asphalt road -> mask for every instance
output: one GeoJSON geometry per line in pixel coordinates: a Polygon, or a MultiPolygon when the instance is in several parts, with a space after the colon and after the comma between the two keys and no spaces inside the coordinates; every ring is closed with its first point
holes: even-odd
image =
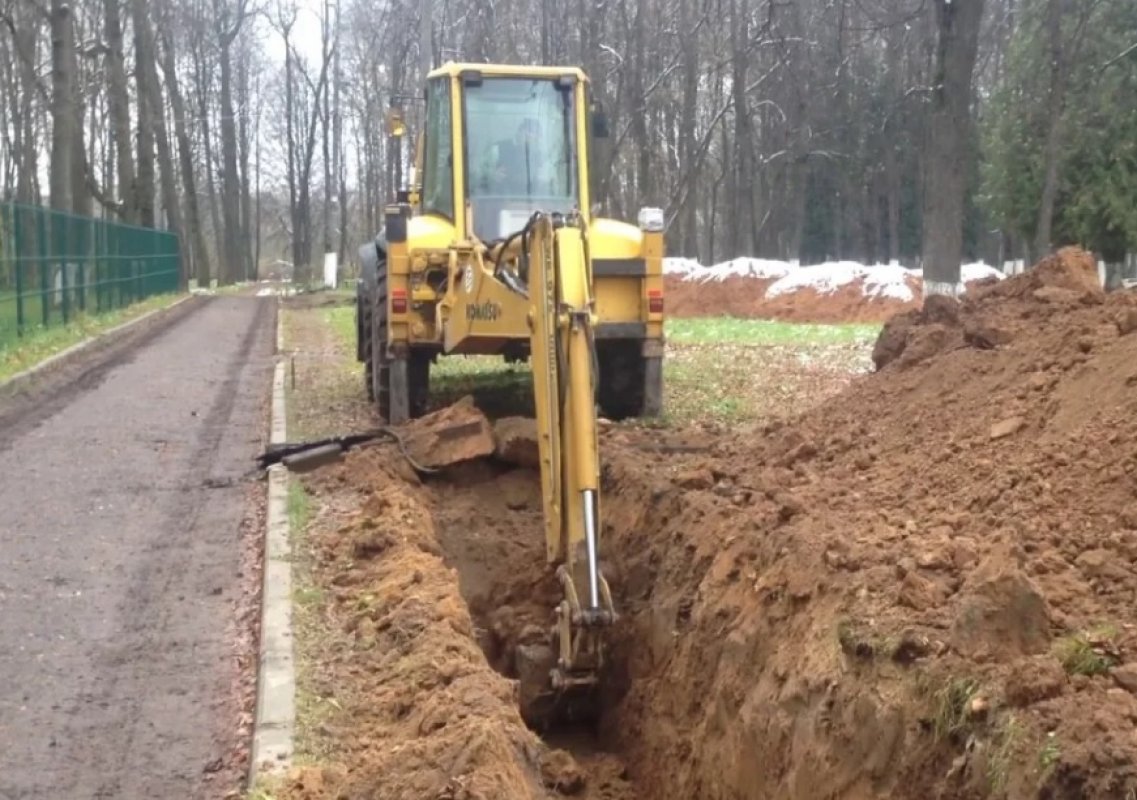
{"type": "Polygon", "coordinates": [[[0,798],[15,800],[107,798],[191,798],[219,796],[216,775],[230,770],[237,709],[232,698],[242,669],[234,655],[235,615],[241,589],[242,520],[248,519],[249,470],[265,439],[275,333],[275,298],[215,297],[91,376],[22,415],[0,417],[0,798]]]}

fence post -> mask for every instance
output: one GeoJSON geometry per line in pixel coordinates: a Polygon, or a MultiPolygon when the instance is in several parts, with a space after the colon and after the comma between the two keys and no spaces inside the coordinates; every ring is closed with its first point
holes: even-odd
{"type": "Polygon", "coordinates": [[[47,258],[44,254],[48,251],[47,242],[47,225],[46,212],[41,209],[37,214],[37,251],[36,262],[40,279],[41,307],[41,321],[44,328],[48,327],[50,318],[50,302],[48,270],[46,264],[47,258]]]}
{"type": "Polygon", "coordinates": [[[70,282],[68,278],[72,245],[71,226],[72,219],[67,217],[64,221],[64,228],[65,232],[62,257],[60,264],[61,310],[64,326],[71,321],[70,308],[70,282]]]}
{"type": "Polygon", "coordinates": [[[13,245],[13,253],[15,274],[16,326],[17,336],[22,336],[24,331],[25,319],[22,272],[23,264],[23,236],[22,232],[23,226],[26,221],[20,218],[27,210],[13,204],[10,208],[10,221],[12,225],[13,245]]]}

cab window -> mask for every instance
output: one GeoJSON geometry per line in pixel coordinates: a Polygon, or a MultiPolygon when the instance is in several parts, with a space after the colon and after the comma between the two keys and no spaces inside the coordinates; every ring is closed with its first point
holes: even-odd
{"type": "Polygon", "coordinates": [[[454,218],[452,151],[452,131],[451,108],[448,79],[440,78],[431,81],[428,86],[427,103],[427,122],[424,146],[423,207],[424,213],[435,213],[450,219],[454,218]]]}

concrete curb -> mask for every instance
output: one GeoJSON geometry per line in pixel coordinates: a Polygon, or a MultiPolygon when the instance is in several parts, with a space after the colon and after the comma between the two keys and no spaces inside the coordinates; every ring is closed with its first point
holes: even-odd
{"type": "MultiPolygon", "coordinates": [[[[292,599],[291,554],[288,509],[288,470],[280,464],[268,469],[267,523],[262,590],[262,608],[253,742],[250,756],[249,785],[253,786],[259,776],[278,774],[290,767],[295,720],[295,677],[292,630],[292,599]]],[[[273,382],[270,439],[274,445],[286,442],[285,366],[282,356],[282,307],[278,306],[276,347],[277,357],[273,382]]]]}
{"type": "Polygon", "coordinates": [[[7,390],[35,377],[83,352],[96,344],[113,338],[160,315],[168,314],[178,307],[192,299],[195,295],[187,295],[166,306],[153,310],[79,342],[10,377],[6,381],[0,382],[0,391],[7,390]]]}

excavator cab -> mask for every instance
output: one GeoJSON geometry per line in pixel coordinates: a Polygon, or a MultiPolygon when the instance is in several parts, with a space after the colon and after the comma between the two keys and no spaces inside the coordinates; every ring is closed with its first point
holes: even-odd
{"type": "Polygon", "coordinates": [[[663,217],[661,209],[642,209],[636,225],[593,216],[590,200],[593,132],[604,133],[605,119],[590,108],[587,76],[577,68],[448,64],[427,75],[424,119],[408,201],[386,207],[384,231],[360,250],[362,268],[358,312],[358,355],[365,365],[367,389],[385,419],[397,424],[428,409],[430,367],[440,356],[481,354],[531,362],[547,557],[564,591],[546,642],[517,647],[523,713],[593,689],[604,664],[604,630],[616,618],[612,597],[600,567],[600,518],[598,413],[615,419],[658,415],[662,408],[663,307],[663,217]]]}

